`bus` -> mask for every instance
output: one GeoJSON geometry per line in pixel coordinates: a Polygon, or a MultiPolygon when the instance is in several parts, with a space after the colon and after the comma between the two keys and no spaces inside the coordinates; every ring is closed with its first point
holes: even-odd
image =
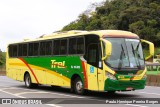
{"type": "Polygon", "coordinates": [[[153,56],[154,52],[154,44],[148,41],[140,39],[138,35],[135,34],[128,31],[116,30],[106,30],[88,31],[72,30],[70,31],[60,32],[56,32],[49,35],[44,35],[32,40],[27,39],[21,42],[13,43],[9,44],[7,48],[6,59],[6,75],[12,79],[24,82],[27,88],[31,88],[35,87],[39,85],[44,85],[65,87],[69,88],[77,94],[83,94],[86,90],[97,91],[102,91],[110,93],[113,93],[117,91],[129,91],[141,89],[145,89],[146,77],[146,72],[145,61],[153,56]],[[146,43],[149,47],[149,56],[144,57],[141,43],[146,43]]]}

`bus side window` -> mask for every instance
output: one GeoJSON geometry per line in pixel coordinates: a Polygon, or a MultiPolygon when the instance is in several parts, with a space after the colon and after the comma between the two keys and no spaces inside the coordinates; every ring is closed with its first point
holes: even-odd
{"type": "Polygon", "coordinates": [[[45,42],[40,42],[40,55],[45,55],[45,42]]]}
{"type": "Polygon", "coordinates": [[[27,44],[19,44],[18,47],[18,57],[27,56],[27,44]]]}
{"type": "Polygon", "coordinates": [[[77,54],[84,54],[84,38],[83,37],[79,37],[78,39],[77,37],[77,54]]]}
{"type": "Polygon", "coordinates": [[[46,44],[46,55],[51,55],[52,53],[52,41],[47,41],[46,44]]]}
{"type": "Polygon", "coordinates": [[[18,47],[18,56],[24,56],[22,54],[23,48],[23,44],[19,44],[18,47]]]}
{"type": "Polygon", "coordinates": [[[61,40],[60,51],[60,55],[66,55],[67,53],[67,39],[63,39],[61,40]]]}
{"type": "Polygon", "coordinates": [[[28,49],[27,44],[23,44],[23,47],[22,56],[27,56],[27,53],[28,49]]]}
{"type": "Polygon", "coordinates": [[[77,52],[77,39],[75,38],[70,38],[69,41],[69,54],[76,54],[77,52]]]}
{"type": "Polygon", "coordinates": [[[60,51],[60,40],[54,40],[53,53],[53,55],[59,55],[60,51]]]}
{"type": "Polygon", "coordinates": [[[12,57],[12,46],[10,44],[8,47],[9,53],[9,57],[12,57]]]}
{"type": "Polygon", "coordinates": [[[37,56],[38,56],[39,52],[39,43],[34,43],[34,48],[33,52],[34,54],[32,55],[37,56]]]}
{"type": "Polygon", "coordinates": [[[18,52],[16,51],[18,50],[17,45],[10,45],[9,48],[9,56],[12,57],[17,57],[18,52]]]}
{"type": "Polygon", "coordinates": [[[39,43],[29,43],[29,56],[38,56],[39,50],[39,43]]]}

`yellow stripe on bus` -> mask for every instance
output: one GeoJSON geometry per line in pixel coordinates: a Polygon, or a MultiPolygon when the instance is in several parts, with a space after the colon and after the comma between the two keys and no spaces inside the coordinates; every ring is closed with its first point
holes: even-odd
{"type": "Polygon", "coordinates": [[[60,73],[57,73],[54,71],[47,69],[37,66],[29,64],[30,67],[34,69],[32,70],[36,69],[37,70],[42,70],[54,75],[68,82],[70,82],[70,79],[64,76],[59,74],[60,73]]]}

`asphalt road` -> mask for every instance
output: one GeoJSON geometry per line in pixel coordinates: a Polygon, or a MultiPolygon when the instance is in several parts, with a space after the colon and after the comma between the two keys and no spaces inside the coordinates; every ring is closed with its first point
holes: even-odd
{"type": "Polygon", "coordinates": [[[106,107],[106,106],[113,107],[159,107],[160,105],[160,104],[114,104],[105,104],[107,100],[113,101],[119,99],[125,99],[134,98],[131,100],[138,98],[155,98],[155,99],[159,98],[160,101],[160,87],[154,87],[146,86],[146,88],[142,90],[131,91],[127,92],[117,92],[113,95],[110,95],[104,92],[89,92],[85,95],[82,96],[71,93],[69,89],[60,87],[58,88],[53,88],[49,86],[40,86],[35,89],[29,89],[25,87],[23,82],[21,82],[15,81],[5,76],[0,76],[0,99],[4,103],[6,103],[6,99],[9,100],[12,98],[13,98],[11,102],[16,104],[1,104],[0,107],[21,107],[20,103],[23,103],[23,101],[26,102],[23,99],[31,98],[33,102],[35,99],[33,98],[40,98],[35,100],[41,102],[41,98],[43,103],[46,102],[48,103],[43,104],[37,104],[38,105],[32,104],[26,104],[22,106],[25,107],[29,107],[27,106],[34,107],[75,107],[73,106],[79,107],[83,106],[84,107],[89,107],[87,106],[95,107],[99,106],[106,107]],[[16,98],[22,98],[18,101],[20,101],[17,106],[18,99],[16,98]],[[85,104],[89,102],[91,104],[85,104]]]}

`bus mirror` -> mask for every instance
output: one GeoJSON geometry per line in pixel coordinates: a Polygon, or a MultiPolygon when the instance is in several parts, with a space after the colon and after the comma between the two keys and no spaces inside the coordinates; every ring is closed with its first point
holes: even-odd
{"type": "Polygon", "coordinates": [[[101,38],[100,41],[101,39],[102,52],[103,53],[102,56],[102,60],[104,60],[110,56],[112,52],[112,45],[110,41],[106,40],[101,38]]]}
{"type": "Polygon", "coordinates": [[[154,54],[154,44],[153,43],[146,40],[141,39],[141,42],[144,43],[148,44],[149,46],[149,55],[145,57],[145,60],[147,60],[151,58],[154,54]]]}

